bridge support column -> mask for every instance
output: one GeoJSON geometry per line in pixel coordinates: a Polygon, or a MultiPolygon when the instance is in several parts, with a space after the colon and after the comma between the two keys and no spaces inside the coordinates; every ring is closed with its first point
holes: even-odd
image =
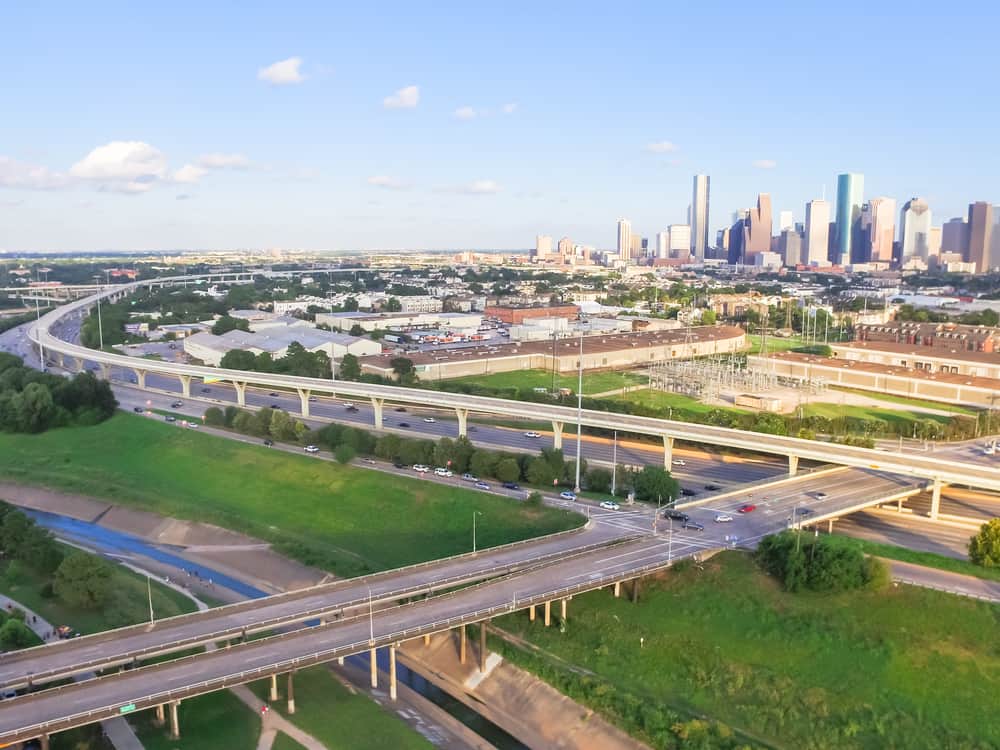
{"type": "Polygon", "coordinates": [[[381,429],[383,425],[383,409],[384,399],[376,398],[371,398],[371,402],[373,410],[374,420],[374,429],[381,429]]]}
{"type": "Polygon", "coordinates": [[[481,673],[485,673],[486,669],[487,651],[487,621],[483,620],[480,624],[480,643],[479,652],[480,662],[479,669],[481,673]]]}
{"type": "Polygon", "coordinates": [[[561,449],[563,442],[562,438],[563,422],[552,420],[553,436],[553,449],[561,449]]]}
{"type": "Polygon", "coordinates": [[[172,701],[170,704],[170,738],[176,740],[180,738],[178,711],[179,701],[172,701]]]}
{"type": "Polygon", "coordinates": [[[47,733],[39,738],[41,750],[50,750],[50,737],[47,733]]]}
{"type": "Polygon", "coordinates": [[[273,674],[270,678],[270,687],[269,702],[276,702],[278,699],[278,695],[277,674],[273,674]]]}
{"type": "Polygon", "coordinates": [[[831,518],[828,521],[828,533],[832,534],[833,532],[833,527],[834,521],[837,519],[831,518]]]}
{"type": "Polygon", "coordinates": [[[639,597],[640,583],[640,579],[637,578],[633,580],[631,595],[631,599],[632,603],[636,603],[639,597]]]}
{"type": "Polygon", "coordinates": [[[289,671],[287,674],[287,711],[289,715],[295,714],[295,702],[294,695],[293,672],[289,671]]]}
{"type": "Polygon", "coordinates": [[[561,601],[561,609],[560,616],[561,624],[565,624],[567,620],[567,616],[568,598],[563,598],[561,601]]]}
{"type": "Polygon", "coordinates": [[[535,622],[536,612],[535,605],[530,605],[529,610],[529,622],[535,622]]]}
{"type": "Polygon", "coordinates": [[[187,375],[178,375],[181,384],[182,390],[182,395],[187,398],[189,398],[191,394],[191,376],[187,375]]]}
{"type": "Polygon", "coordinates": [[[663,436],[664,454],[664,468],[668,471],[670,471],[672,467],[672,456],[674,444],[674,438],[667,436],[663,436]]]}
{"type": "Polygon", "coordinates": [[[110,381],[111,377],[111,365],[102,362],[99,366],[100,367],[101,377],[105,380],[110,381]]]}
{"type": "Polygon", "coordinates": [[[788,458],[788,472],[789,476],[795,476],[798,470],[799,456],[789,455],[788,458]]]}
{"type": "Polygon", "coordinates": [[[339,666],[344,666],[345,660],[343,656],[339,656],[337,660],[339,666]]]}
{"type": "Polygon", "coordinates": [[[431,636],[430,634],[426,634],[423,636],[424,640],[424,645],[425,647],[429,647],[431,642],[431,636]]]}
{"type": "Polygon", "coordinates": [[[378,687],[377,658],[377,648],[370,648],[370,677],[371,687],[374,689],[378,687]]]}
{"type": "Polygon", "coordinates": [[[163,726],[166,720],[165,717],[165,710],[163,704],[158,704],[155,708],[155,721],[154,723],[158,726],[163,726]]]}
{"type": "Polygon", "coordinates": [[[74,370],[77,372],[82,372],[84,369],[84,360],[77,357],[73,359],[74,370]]]}
{"type": "Polygon", "coordinates": [[[937,519],[939,514],[940,508],[941,492],[943,485],[940,479],[935,479],[932,486],[931,508],[929,516],[932,519],[937,519]]]}
{"type": "Polygon", "coordinates": [[[467,425],[468,409],[456,408],[455,410],[458,422],[458,437],[467,437],[467,425]]]}
{"type": "Polygon", "coordinates": [[[310,415],[309,399],[311,392],[307,389],[296,389],[300,398],[300,412],[303,418],[308,418],[310,415]]]}
{"type": "Polygon", "coordinates": [[[241,382],[233,381],[233,385],[237,396],[237,402],[240,407],[246,407],[246,394],[247,382],[241,382]]]}
{"type": "Polygon", "coordinates": [[[459,646],[460,664],[466,664],[467,640],[466,627],[464,624],[460,626],[460,648],[459,646]]]}
{"type": "Polygon", "coordinates": [[[133,372],[134,372],[136,376],[136,380],[137,384],[140,389],[145,389],[145,385],[146,371],[141,369],[133,368],[133,372]]]}
{"type": "Polygon", "coordinates": [[[551,601],[546,601],[544,607],[544,623],[545,627],[549,627],[551,623],[551,601]]]}
{"type": "Polygon", "coordinates": [[[397,682],[396,659],[396,649],[395,645],[390,645],[389,650],[390,683],[389,690],[390,699],[394,702],[397,698],[397,682]]]}
{"type": "Polygon", "coordinates": [[[616,581],[614,584],[614,595],[615,599],[620,597],[621,583],[620,581],[616,581]]]}

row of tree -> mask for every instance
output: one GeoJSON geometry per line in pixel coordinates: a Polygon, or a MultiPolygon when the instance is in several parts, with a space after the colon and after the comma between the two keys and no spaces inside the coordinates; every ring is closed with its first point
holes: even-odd
{"type": "Polygon", "coordinates": [[[886,565],[874,557],[867,557],[854,541],[832,536],[814,536],[797,530],[766,536],[760,541],[756,553],[756,561],[768,573],[782,582],[786,590],[793,592],[804,590],[823,592],[835,592],[863,588],[882,588],[888,583],[889,575],[886,565]]]}
{"type": "Polygon", "coordinates": [[[297,376],[329,379],[331,375],[331,360],[324,351],[311,352],[307,350],[298,342],[292,342],[287,348],[285,356],[275,359],[268,351],[256,355],[249,351],[238,349],[234,349],[225,353],[220,362],[222,368],[271,373],[277,373],[297,376]]]}

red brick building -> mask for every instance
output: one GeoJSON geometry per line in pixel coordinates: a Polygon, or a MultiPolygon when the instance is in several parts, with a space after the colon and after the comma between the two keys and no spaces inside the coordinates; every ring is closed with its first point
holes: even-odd
{"type": "Polygon", "coordinates": [[[485,308],[484,313],[487,317],[497,319],[504,323],[511,325],[518,325],[531,318],[554,317],[573,319],[578,317],[581,308],[575,305],[560,305],[544,307],[515,307],[489,306],[485,308]]]}

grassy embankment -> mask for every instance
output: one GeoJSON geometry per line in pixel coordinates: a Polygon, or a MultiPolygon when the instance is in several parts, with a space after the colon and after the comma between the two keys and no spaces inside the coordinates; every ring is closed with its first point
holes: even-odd
{"type": "Polygon", "coordinates": [[[455,484],[448,485],[349,466],[232,441],[139,416],[120,414],[95,427],[53,430],[39,435],[0,435],[0,474],[13,481],[41,485],[88,495],[169,516],[209,522],[266,539],[287,555],[347,576],[470,551],[473,510],[483,513],[477,520],[477,541],[482,548],[578,526],[585,520],[579,515],[548,508],[529,508],[455,484]]]}
{"type": "Polygon", "coordinates": [[[255,748],[260,734],[260,721],[253,711],[227,690],[202,695],[183,701],[178,708],[178,719],[181,736],[180,740],[169,739],[169,715],[167,727],[159,727],[154,724],[155,714],[153,710],[144,711],[132,720],[140,740],[145,750],[239,750],[255,748]]]}
{"type": "Polygon", "coordinates": [[[529,640],[543,652],[526,651],[497,643],[508,656],[656,747],[726,748],[743,743],[754,746],[853,749],[893,747],[915,749],[1000,747],[1000,724],[996,720],[996,696],[1000,694],[1000,657],[995,636],[1000,609],[984,603],[911,587],[828,595],[785,593],[742,553],[722,553],[699,570],[690,567],[644,585],[637,606],[602,591],[573,598],[564,632],[529,622],[523,613],[501,619],[497,625],[529,640]]]}
{"type": "MultiPolygon", "coordinates": [[[[470,376],[448,379],[448,383],[459,383],[492,388],[514,388],[525,389],[540,388],[551,389],[553,385],[552,371],[539,369],[517,371],[470,376]]],[[[639,373],[624,371],[620,372],[604,372],[584,374],[583,383],[583,393],[587,395],[609,391],[635,385],[641,385],[647,383],[647,378],[639,373]]],[[[557,374],[555,378],[555,389],[568,388],[576,393],[579,383],[577,374],[557,374]]]]}

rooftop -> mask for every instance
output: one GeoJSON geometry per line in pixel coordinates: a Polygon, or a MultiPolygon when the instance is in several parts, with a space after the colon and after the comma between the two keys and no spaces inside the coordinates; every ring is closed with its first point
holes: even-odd
{"type": "Polygon", "coordinates": [[[972,351],[958,348],[952,349],[942,346],[930,347],[900,342],[882,341],[862,341],[842,344],[830,344],[833,350],[882,352],[900,355],[906,355],[921,359],[949,359],[993,365],[1000,365],[1000,353],[992,353],[972,351]]]}

